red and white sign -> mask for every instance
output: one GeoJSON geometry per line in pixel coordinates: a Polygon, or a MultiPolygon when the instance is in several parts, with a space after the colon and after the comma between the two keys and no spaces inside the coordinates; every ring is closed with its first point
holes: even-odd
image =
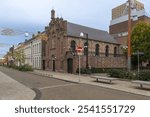
{"type": "Polygon", "coordinates": [[[81,47],[77,47],[76,51],[77,49],[77,52],[82,52],[83,50],[83,48],[81,47]]]}
{"type": "Polygon", "coordinates": [[[77,54],[80,55],[82,55],[83,48],[79,46],[78,46],[76,50],[77,50],[77,54]]]}

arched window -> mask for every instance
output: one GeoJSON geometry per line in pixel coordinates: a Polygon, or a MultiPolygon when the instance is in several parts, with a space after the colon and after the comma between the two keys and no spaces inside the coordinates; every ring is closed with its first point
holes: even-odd
{"type": "Polygon", "coordinates": [[[73,39],[71,42],[71,46],[70,46],[72,51],[75,52],[76,50],[76,43],[73,39]]]}
{"type": "Polygon", "coordinates": [[[117,47],[114,47],[114,57],[118,56],[117,55],[117,47]]]}
{"type": "Polygon", "coordinates": [[[108,57],[109,55],[109,48],[108,44],[105,48],[105,56],[108,57]]]}
{"type": "Polygon", "coordinates": [[[96,44],[95,47],[95,56],[99,56],[99,44],[96,44]]]}
{"type": "Polygon", "coordinates": [[[88,51],[88,43],[86,41],[84,44],[84,55],[87,55],[88,51]]]}

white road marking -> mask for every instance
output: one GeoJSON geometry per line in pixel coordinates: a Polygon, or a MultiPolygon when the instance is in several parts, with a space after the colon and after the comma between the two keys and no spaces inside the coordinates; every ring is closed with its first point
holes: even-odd
{"type": "Polygon", "coordinates": [[[58,85],[51,86],[39,88],[40,90],[47,89],[55,88],[68,86],[79,85],[77,84],[69,83],[71,84],[58,85]]]}

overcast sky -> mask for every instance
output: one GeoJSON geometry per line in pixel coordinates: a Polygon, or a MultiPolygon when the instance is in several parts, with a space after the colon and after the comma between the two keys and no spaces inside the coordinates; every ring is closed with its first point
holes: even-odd
{"type": "MultiPolygon", "coordinates": [[[[108,31],[111,18],[111,9],[121,4],[126,2],[126,0],[0,0],[0,30],[9,29],[13,29],[16,31],[21,32],[17,35],[5,36],[0,35],[0,56],[6,52],[8,48],[11,44],[16,44],[25,40],[24,33],[25,32],[29,32],[30,34],[34,33],[38,31],[43,31],[45,26],[49,24],[50,18],[50,13],[51,9],[55,9],[56,13],[56,16],[61,17],[62,17],[70,22],[79,24],[99,29],[108,31]]],[[[150,14],[150,1],[148,0],[138,0],[141,2],[145,4],[145,8],[148,14],[150,14]]]]}

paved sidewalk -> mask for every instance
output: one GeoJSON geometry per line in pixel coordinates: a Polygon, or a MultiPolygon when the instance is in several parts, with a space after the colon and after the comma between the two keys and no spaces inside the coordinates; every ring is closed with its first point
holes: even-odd
{"type": "Polygon", "coordinates": [[[136,88],[140,86],[134,84],[129,81],[117,80],[113,82],[113,84],[102,83],[100,82],[95,82],[95,79],[90,78],[90,76],[83,76],[83,75],[79,77],[78,75],[63,73],[48,71],[36,70],[32,73],[40,75],[54,78],[63,80],[68,81],[75,82],[79,82],[80,79],[80,83],[88,84],[102,87],[114,89],[127,92],[131,93],[138,94],[146,96],[150,96],[150,90],[147,90],[140,89],[136,88]]]}
{"type": "Polygon", "coordinates": [[[0,71],[0,100],[30,100],[34,99],[35,95],[35,92],[32,90],[23,85],[15,80],[14,80],[10,77],[6,75],[0,71]]]}

